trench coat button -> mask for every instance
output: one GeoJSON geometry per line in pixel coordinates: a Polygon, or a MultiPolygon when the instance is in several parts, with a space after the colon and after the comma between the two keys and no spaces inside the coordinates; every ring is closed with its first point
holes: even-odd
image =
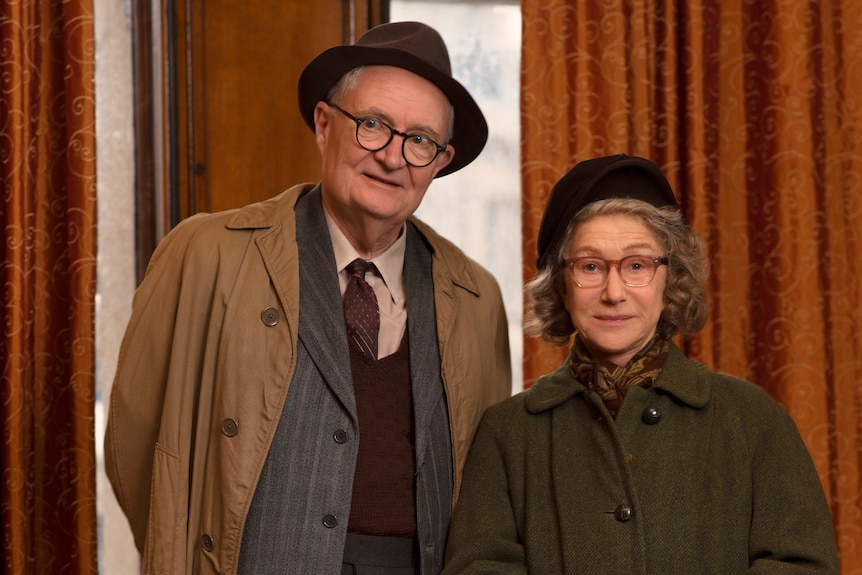
{"type": "Polygon", "coordinates": [[[336,443],[341,444],[345,443],[348,437],[346,431],[340,429],[333,432],[333,438],[336,443]]]}
{"type": "Polygon", "coordinates": [[[221,430],[224,435],[228,437],[233,437],[237,435],[238,431],[238,425],[236,421],[229,418],[222,421],[221,426],[221,430]]]}
{"type": "Polygon", "coordinates": [[[269,327],[273,327],[279,323],[280,317],[278,310],[273,307],[266,307],[261,313],[261,319],[265,325],[269,327]]]}
{"type": "Polygon", "coordinates": [[[614,516],[617,521],[622,522],[626,522],[630,520],[633,516],[633,512],[632,508],[625,504],[621,504],[614,510],[614,516]]]}
{"type": "Polygon", "coordinates": [[[214,541],[211,536],[207,534],[203,534],[201,538],[201,544],[204,550],[211,553],[214,549],[214,541]]]}
{"type": "Polygon", "coordinates": [[[645,424],[649,425],[653,425],[657,424],[661,420],[662,414],[661,410],[657,408],[653,407],[648,407],[643,411],[642,416],[642,420],[645,424]]]}
{"type": "Polygon", "coordinates": [[[338,524],[338,520],[336,516],[332,514],[328,514],[323,517],[322,522],[325,527],[330,529],[336,527],[338,524]]]}

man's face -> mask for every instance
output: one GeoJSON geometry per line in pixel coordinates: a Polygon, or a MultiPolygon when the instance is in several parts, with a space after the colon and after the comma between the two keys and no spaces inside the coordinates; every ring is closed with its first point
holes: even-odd
{"type": "MultiPolygon", "coordinates": [[[[316,140],[322,156],[322,198],[328,210],[348,236],[363,237],[369,228],[393,229],[400,226],[416,210],[435,175],[449,164],[454,154],[453,146],[447,146],[430,165],[419,168],[409,165],[402,154],[403,137],[396,135],[384,149],[372,152],[361,147],[356,141],[356,123],[326,103],[319,102],[315,110],[315,128],[316,140]]],[[[369,66],[361,71],[355,82],[335,104],[355,117],[373,116],[401,132],[426,135],[441,145],[447,143],[450,107],[446,97],[434,84],[407,70],[388,66],[369,66]]]]}

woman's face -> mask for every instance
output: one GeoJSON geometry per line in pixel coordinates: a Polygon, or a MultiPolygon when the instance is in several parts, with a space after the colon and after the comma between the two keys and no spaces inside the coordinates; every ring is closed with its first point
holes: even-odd
{"type": "MultiPolygon", "coordinates": [[[[565,306],[580,337],[595,359],[607,361],[617,365],[624,365],[653,338],[665,303],[664,294],[667,281],[667,266],[659,265],[651,283],[641,287],[626,286],[620,277],[618,267],[614,265],[609,267],[607,281],[600,287],[583,288],[576,284],[568,266],[564,273],[565,281],[562,296],[565,306]]],[[[567,260],[589,256],[611,261],[634,255],[665,256],[653,234],[638,218],[624,214],[598,215],[579,225],[573,236],[565,256],[567,260]]]]}

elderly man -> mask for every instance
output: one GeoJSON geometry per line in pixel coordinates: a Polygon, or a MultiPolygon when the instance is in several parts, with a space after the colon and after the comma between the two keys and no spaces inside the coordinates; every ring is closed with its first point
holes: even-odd
{"type": "Polygon", "coordinates": [[[334,573],[438,573],[441,569],[450,514],[458,494],[463,463],[482,412],[511,392],[511,370],[505,314],[498,285],[489,273],[412,216],[433,179],[464,167],[478,155],[487,140],[487,124],[472,97],[451,75],[446,45],[434,30],[420,23],[401,22],[376,26],[352,45],[327,49],[307,66],[299,81],[300,114],[314,131],[322,159],[322,182],[293,187],[277,197],[230,212],[192,216],[163,239],[136,294],[132,318],[123,341],[111,402],[105,447],[107,471],[142,553],[143,573],[329,574],[334,573]]]}

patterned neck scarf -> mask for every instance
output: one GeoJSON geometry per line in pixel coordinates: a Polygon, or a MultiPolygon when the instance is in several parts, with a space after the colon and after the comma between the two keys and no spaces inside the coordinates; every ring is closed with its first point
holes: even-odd
{"type": "Polygon", "coordinates": [[[611,414],[615,419],[629,386],[648,388],[659,374],[669,352],[669,341],[657,335],[624,366],[618,366],[606,361],[595,361],[579,336],[576,333],[570,358],[571,366],[576,379],[590,390],[599,394],[611,414]]]}

